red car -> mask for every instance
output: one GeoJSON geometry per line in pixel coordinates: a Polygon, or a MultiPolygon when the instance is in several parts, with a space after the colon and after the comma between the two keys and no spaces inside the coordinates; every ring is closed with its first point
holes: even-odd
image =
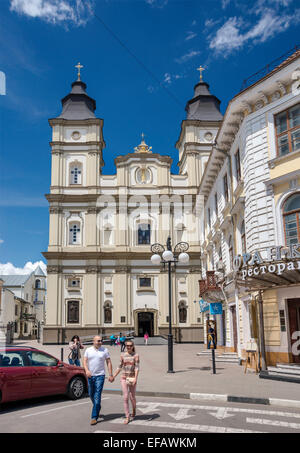
{"type": "Polygon", "coordinates": [[[87,390],[87,379],[84,368],[69,365],[42,351],[31,347],[11,347],[0,348],[0,403],[5,402],[45,396],[50,395],[65,394],[72,399],[78,399],[82,397],[87,390]]]}

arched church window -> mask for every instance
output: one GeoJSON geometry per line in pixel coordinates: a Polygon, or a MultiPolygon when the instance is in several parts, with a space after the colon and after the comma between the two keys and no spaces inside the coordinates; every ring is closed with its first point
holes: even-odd
{"type": "Polygon", "coordinates": [[[71,223],[69,226],[69,244],[73,245],[80,244],[80,224],[78,223],[71,223]]]}
{"type": "Polygon", "coordinates": [[[70,166],[70,184],[77,185],[83,184],[82,183],[82,167],[80,163],[77,163],[70,166]]]}
{"type": "Polygon", "coordinates": [[[187,321],[187,312],[186,303],[183,301],[179,303],[179,323],[186,323],[187,321]]]}
{"type": "Polygon", "coordinates": [[[104,323],[108,324],[111,323],[112,323],[112,310],[110,302],[106,302],[104,306],[104,323]]]}
{"type": "Polygon", "coordinates": [[[300,193],[296,193],[288,198],[285,202],[283,208],[283,215],[284,223],[285,237],[286,245],[300,243],[300,193]]]}
{"type": "Polygon", "coordinates": [[[152,225],[143,223],[138,225],[138,245],[145,245],[150,244],[151,238],[151,226],[152,225]]]}
{"type": "Polygon", "coordinates": [[[35,282],[35,289],[37,289],[41,288],[41,282],[38,278],[35,282]]]}

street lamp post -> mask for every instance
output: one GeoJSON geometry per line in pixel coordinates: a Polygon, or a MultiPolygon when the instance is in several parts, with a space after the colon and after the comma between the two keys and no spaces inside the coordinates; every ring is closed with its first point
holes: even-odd
{"type": "Polygon", "coordinates": [[[153,264],[158,265],[163,264],[165,269],[166,263],[168,266],[168,276],[169,298],[169,323],[168,346],[168,373],[174,373],[173,366],[173,346],[172,323],[172,281],[171,277],[172,267],[172,262],[175,269],[177,262],[184,264],[188,263],[189,259],[189,255],[185,252],[188,250],[189,246],[186,242],[181,242],[177,244],[172,252],[171,238],[169,235],[166,245],[166,249],[162,244],[156,243],[151,246],[151,250],[153,254],[151,260],[153,264]]]}

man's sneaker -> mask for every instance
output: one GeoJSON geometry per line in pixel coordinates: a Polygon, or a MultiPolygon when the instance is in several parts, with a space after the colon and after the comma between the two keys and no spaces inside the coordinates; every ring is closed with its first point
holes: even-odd
{"type": "Polygon", "coordinates": [[[92,425],[96,425],[97,424],[97,420],[96,419],[92,419],[90,423],[92,425]]]}

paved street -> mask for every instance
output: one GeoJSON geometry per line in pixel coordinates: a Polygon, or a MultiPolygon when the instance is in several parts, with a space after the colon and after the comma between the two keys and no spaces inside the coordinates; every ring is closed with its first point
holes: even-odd
{"type": "Polygon", "coordinates": [[[278,433],[300,433],[300,409],[281,408],[258,405],[227,403],[217,403],[179,399],[139,397],[137,415],[134,421],[127,426],[123,426],[123,406],[121,396],[117,395],[103,394],[102,417],[96,426],[89,425],[91,406],[90,398],[85,398],[78,401],[71,401],[63,397],[45,398],[22,402],[4,404],[1,409],[0,416],[0,433],[73,433],[76,426],[76,433],[187,433],[255,433],[259,432],[278,433]]]}
{"type": "MultiPolygon", "coordinates": [[[[190,393],[223,394],[256,398],[277,398],[300,401],[300,386],[296,383],[280,382],[260,379],[252,369],[244,374],[244,367],[231,363],[218,363],[216,376],[212,374],[212,363],[209,356],[197,356],[197,352],[205,350],[204,344],[175,344],[174,349],[174,374],[167,374],[168,353],[167,345],[152,345],[148,346],[137,346],[137,351],[140,357],[140,373],[137,390],[149,392],[176,393],[190,393]]],[[[40,349],[60,358],[61,345],[42,345],[35,341],[21,342],[16,341],[15,344],[29,345],[40,349]]],[[[120,348],[116,346],[107,346],[111,356],[114,370],[118,365],[120,357],[120,348]]],[[[121,389],[119,376],[113,384],[107,383],[105,388],[114,390],[121,389]]],[[[68,352],[68,346],[64,344],[64,360],[67,361],[68,352]]]]}

